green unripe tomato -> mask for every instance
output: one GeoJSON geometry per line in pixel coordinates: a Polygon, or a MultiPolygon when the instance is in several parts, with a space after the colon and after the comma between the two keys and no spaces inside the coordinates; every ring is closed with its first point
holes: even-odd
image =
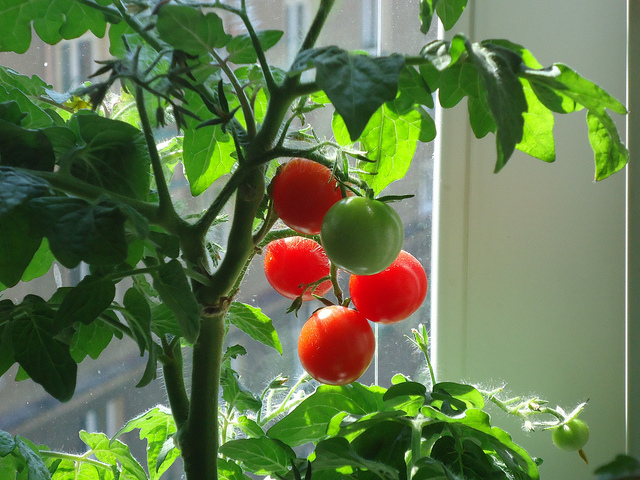
{"type": "Polygon", "coordinates": [[[565,424],[552,430],[552,438],[553,442],[559,449],[567,451],[580,451],[585,445],[589,438],[589,427],[584,421],[578,418],[574,418],[565,424]]]}
{"type": "Polygon", "coordinates": [[[358,275],[371,275],[383,271],[396,259],[402,247],[404,238],[404,229],[400,218],[396,211],[386,203],[369,198],[352,196],[344,198],[336,203],[329,209],[324,218],[321,230],[321,240],[327,256],[338,267],[350,273],[358,275]]]}

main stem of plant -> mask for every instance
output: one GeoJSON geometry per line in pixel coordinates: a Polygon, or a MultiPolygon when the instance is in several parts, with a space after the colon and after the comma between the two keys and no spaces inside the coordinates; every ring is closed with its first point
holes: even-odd
{"type": "Polygon", "coordinates": [[[193,356],[191,384],[191,395],[187,422],[179,433],[179,443],[182,453],[187,480],[217,480],[217,453],[219,444],[218,413],[218,401],[220,382],[220,372],[225,334],[225,317],[230,305],[235,284],[242,272],[247,260],[253,253],[255,247],[253,236],[253,222],[265,191],[264,172],[262,167],[245,167],[250,169],[236,193],[234,213],[228,240],[227,252],[216,273],[212,277],[212,286],[199,285],[194,291],[203,308],[200,333],[193,350],[193,356]]]}

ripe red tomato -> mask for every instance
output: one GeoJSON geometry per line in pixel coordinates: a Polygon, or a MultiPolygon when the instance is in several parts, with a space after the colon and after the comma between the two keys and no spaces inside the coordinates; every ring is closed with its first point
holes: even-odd
{"type": "Polygon", "coordinates": [[[319,309],[310,317],[301,330],[298,343],[298,352],[301,363],[305,370],[314,378],[322,383],[334,385],[342,385],[350,383],[356,380],[365,372],[372,360],[375,349],[375,340],[373,331],[368,321],[361,313],[346,307],[334,305],[319,309]]]}
{"type": "Polygon", "coordinates": [[[371,321],[383,323],[394,323],[406,319],[421,306],[426,296],[428,286],[426,272],[418,260],[406,251],[402,250],[395,261],[387,268],[381,272],[373,275],[351,275],[349,283],[349,292],[355,308],[371,321]]]}
{"type": "MultiPolygon", "coordinates": [[[[300,295],[308,284],[315,282],[330,274],[330,263],[322,247],[312,239],[296,236],[276,240],[269,243],[265,249],[264,262],[264,269],[267,280],[276,291],[287,298],[294,299],[300,295]]],[[[314,290],[306,290],[302,298],[303,301],[308,301],[313,299],[312,293],[321,296],[327,293],[332,287],[330,280],[326,280],[318,285],[314,290]]]]}
{"type": "Polygon", "coordinates": [[[341,191],[329,168],[316,162],[302,158],[294,158],[284,165],[274,179],[272,192],[275,211],[285,224],[299,233],[314,234],[320,233],[324,216],[331,206],[342,198],[341,191]]]}

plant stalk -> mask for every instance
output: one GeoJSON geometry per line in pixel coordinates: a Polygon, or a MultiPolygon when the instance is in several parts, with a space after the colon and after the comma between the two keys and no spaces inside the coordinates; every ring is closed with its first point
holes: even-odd
{"type": "Polygon", "coordinates": [[[218,415],[219,403],[220,371],[225,333],[225,324],[224,319],[227,309],[221,309],[214,314],[202,316],[201,329],[198,340],[193,349],[193,358],[191,396],[188,419],[184,429],[180,432],[179,441],[187,480],[217,480],[217,463],[219,440],[218,415]]]}

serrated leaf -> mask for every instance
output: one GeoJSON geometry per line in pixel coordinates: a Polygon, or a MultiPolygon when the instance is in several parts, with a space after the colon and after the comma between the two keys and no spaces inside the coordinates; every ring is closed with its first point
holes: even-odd
{"type": "Polygon", "coordinates": [[[421,27],[420,29],[423,34],[427,34],[431,27],[433,17],[438,0],[420,0],[420,13],[421,27]]]}
{"type": "MultiPolygon", "coordinates": [[[[218,178],[230,172],[235,164],[236,160],[232,155],[236,150],[231,136],[223,132],[219,125],[205,128],[196,128],[200,121],[187,117],[186,122],[189,127],[185,131],[183,144],[184,154],[183,162],[186,176],[189,182],[192,195],[196,196],[201,194],[218,178]]],[[[192,110],[195,114],[204,118],[210,116],[208,109],[199,97],[193,93],[187,92],[186,97],[192,110]]]]}
{"type": "Polygon", "coordinates": [[[164,473],[179,456],[179,452],[173,441],[173,436],[177,430],[170,410],[163,406],[159,405],[133,418],[121,429],[114,436],[111,441],[116,439],[126,433],[137,429],[141,440],[147,440],[147,464],[151,479],[156,480],[164,473]]]}
{"type": "Polygon", "coordinates": [[[327,469],[333,470],[347,467],[351,467],[355,469],[365,469],[374,473],[380,478],[384,480],[397,480],[399,477],[399,470],[391,466],[386,462],[366,459],[356,453],[345,438],[338,437],[334,437],[319,442],[315,450],[316,457],[313,463],[313,467],[314,471],[321,471],[327,469]]]}
{"type": "Polygon", "coordinates": [[[254,420],[249,418],[245,415],[241,415],[237,420],[237,425],[243,432],[247,437],[258,438],[265,434],[261,426],[254,420]]]}
{"type": "Polygon", "coordinates": [[[313,58],[313,63],[316,68],[316,80],[320,88],[325,92],[344,121],[352,141],[358,140],[371,117],[379,108],[384,103],[395,99],[397,92],[400,72],[404,66],[404,58],[400,55],[396,54],[386,57],[371,57],[364,55],[358,55],[343,51],[339,51],[332,55],[313,58]]]}
{"type": "Polygon", "coordinates": [[[244,413],[248,410],[254,412],[260,411],[263,403],[249,391],[241,386],[238,380],[236,371],[229,367],[224,367],[221,371],[220,385],[221,385],[223,398],[228,405],[236,409],[241,413],[244,413]]]}
{"type": "Polygon", "coordinates": [[[63,197],[39,197],[31,200],[28,205],[32,216],[30,228],[33,233],[47,237],[51,251],[66,268],[75,268],[81,261],[97,265],[115,265],[126,261],[128,252],[124,229],[126,218],[117,206],[107,201],[102,201],[97,204],[91,204],[82,199],[63,197]]]}
{"type": "Polygon", "coordinates": [[[248,470],[258,475],[267,475],[272,473],[279,474],[285,474],[288,470],[290,466],[290,461],[296,458],[295,452],[287,445],[280,441],[263,436],[259,438],[252,438],[230,441],[222,445],[219,449],[220,453],[232,459],[243,463],[248,470]]]}
{"type": "Polygon", "coordinates": [[[355,415],[362,415],[379,411],[383,409],[382,398],[385,390],[379,387],[366,387],[357,383],[344,386],[334,386],[322,385],[311,395],[304,400],[292,411],[269,429],[267,433],[269,437],[281,439],[293,447],[326,438],[328,425],[331,419],[346,412],[355,415]]]}
{"type": "Polygon", "coordinates": [[[113,337],[113,331],[102,322],[96,321],[87,325],[83,324],[79,324],[72,338],[70,348],[70,352],[75,362],[80,364],[87,355],[93,359],[97,359],[105,348],[109,345],[113,337]]]}
{"type": "Polygon", "coordinates": [[[212,12],[205,14],[191,6],[165,5],[159,10],[156,27],[162,39],[177,49],[182,50],[193,55],[205,54],[213,49],[224,47],[232,37],[224,32],[222,20],[218,15],[212,12]]]}
{"type": "Polygon", "coordinates": [[[35,448],[28,444],[24,438],[17,436],[15,439],[16,445],[20,454],[24,459],[26,463],[28,471],[28,480],[51,480],[51,476],[41,456],[40,456],[35,448]]]}
{"type": "Polygon", "coordinates": [[[13,452],[16,447],[16,444],[13,437],[7,432],[0,430],[0,457],[4,457],[9,454],[13,452]]]}
{"type": "Polygon", "coordinates": [[[595,155],[596,171],[595,176],[596,180],[602,180],[623,168],[628,162],[628,151],[621,141],[615,125],[606,111],[608,109],[623,115],[627,113],[625,106],[597,85],[584,78],[564,64],[554,64],[553,66],[542,70],[524,69],[524,76],[531,84],[538,97],[548,108],[562,110],[562,98],[569,98],[576,103],[588,109],[587,120],[589,128],[589,138],[595,155]],[[556,95],[557,101],[550,101],[551,95],[556,95]]]}
{"type": "Polygon", "coordinates": [[[282,355],[282,347],[277,332],[273,326],[271,319],[264,314],[260,309],[249,305],[237,302],[233,302],[228,313],[228,321],[251,337],[267,346],[272,347],[282,355]]]}
{"type": "Polygon", "coordinates": [[[46,171],[53,171],[55,163],[55,157],[52,145],[46,135],[39,130],[29,130],[0,119],[0,164],[3,166],[18,167],[26,169],[46,171]]]}
{"type": "Polygon", "coordinates": [[[81,2],[74,0],[0,0],[0,31],[4,32],[0,40],[0,51],[11,51],[24,54],[30,45],[32,36],[32,22],[34,29],[43,41],[50,44],[58,43],[62,39],[77,38],[90,29],[97,37],[102,37],[106,29],[106,22],[103,14],[97,10],[85,5],[81,2]]]}
{"type": "Polygon", "coordinates": [[[521,81],[528,107],[527,111],[523,113],[524,123],[522,140],[516,146],[517,149],[534,157],[547,162],[554,162],[556,157],[555,154],[555,142],[553,133],[554,123],[554,118],[553,113],[542,104],[531,87],[530,83],[525,79],[521,79],[521,81]]]}
{"type": "Polygon", "coordinates": [[[10,213],[0,216],[0,282],[6,286],[11,287],[15,285],[20,281],[38,248],[40,247],[41,239],[29,235],[29,223],[28,212],[20,208],[15,208],[10,213]]]}
{"type": "Polygon", "coordinates": [[[242,467],[235,462],[222,458],[218,458],[218,476],[219,480],[247,480],[247,477],[244,473],[242,467]]]}
{"type": "Polygon", "coordinates": [[[53,193],[51,187],[47,182],[36,177],[26,172],[17,171],[10,167],[6,167],[0,166],[0,215],[4,215],[16,207],[24,204],[33,198],[50,195],[53,193]]]}
{"type": "Polygon", "coordinates": [[[69,346],[53,338],[53,312],[41,298],[32,296],[26,296],[21,305],[23,314],[12,319],[7,332],[11,339],[15,359],[33,380],[43,386],[48,393],[60,401],[68,401],[74,393],[76,382],[77,364],[70,355],[69,346]]]}
{"type": "Polygon", "coordinates": [[[73,156],[69,168],[73,176],[89,183],[123,195],[141,200],[146,200],[149,193],[150,181],[150,159],[146,143],[142,134],[137,128],[127,123],[95,115],[85,114],[80,114],[75,116],[71,123],[76,129],[83,144],[73,156]]]}
{"type": "Polygon", "coordinates": [[[434,8],[444,27],[447,31],[454,27],[457,22],[464,11],[468,0],[438,0],[434,8]]]}
{"type": "Polygon", "coordinates": [[[197,338],[200,328],[200,319],[201,307],[197,302],[188,282],[186,275],[182,266],[178,260],[173,259],[168,262],[161,265],[153,276],[153,286],[157,291],[161,299],[171,310],[175,316],[177,322],[184,337],[188,342],[193,343],[197,338]]]}
{"type": "Polygon", "coordinates": [[[49,247],[48,240],[44,237],[38,249],[35,253],[31,261],[25,270],[21,279],[24,282],[28,282],[33,279],[38,278],[46,274],[50,269],[55,258],[49,247]]]}
{"type": "Polygon", "coordinates": [[[77,322],[88,324],[92,322],[110,306],[115,297],[116,290],[115,285],[112,280],[104,277],[98,277],[91,275],[87,275],[66,295],[59,308],[56,313],[54,321],[57,329],[61,330],[77,322]]]}
{"type": "Polygon", "coordinates": [[[614,123],[606,112],[598,114],[590,111],[587,114],[587,121],[589,136],[589,140],[595,155],[595,176],[596,180],[602,180],[619,171],[627,165],[629,158],[629,154],[626,148],[620,139],[614,123]]]}
{"type": "Polygon", "coordinates": [[[143,468],[131,454],[128,446],[118,440],[110,441],[108,437],[103,433],[89,433],[83,430],[79,434],[82,441],[90,448],[93,455],[100,461],[113,465],[117,465],[121,471],[120,478],[132,480],[148,480],[145,472],[143,468]]]}
{"type": "MultiPolygon", "coordinates": [[[[365,172],[363,176],[377,195],[391,183],[404,177],[410,166],[419,140],[422,134],[423,122],[431,122],[426,125],[435,136],[435,126],[430,118],[426,118],[415,108],[400,114],[392,108],[394,104],[390,103],[384,105],[373,115],[360,136],[360,148],[367,152],[367,158],[374,162],[363,162],[358,166],[365,172]]],[[[335,115],[332,127],[337,141],[344,144],[349,143],[349,137],[343,119],[335,115]]]]}
{"type": "MultiPolygon", "coordinates": [[[[253,46],[251,38],[247,33],[233,38],[227,43],[226,48],[229,55],[228,61],[237,64],[253,63],[257,61],[257,54],[253,46]]],[[[266,51],[278,43],[284,32],[277,30],[263,30],[255,32],[263,51],[266,51]]]]}
{"type": "Polygon", "coordinates": [[[493,450],[509,470],[512,476],[514,475],[518,478],[538,480],[539,476],[537,465],[528,453],[521,447],[513,442],[510,435],[500,428],[491,426],[490,417],[486,412],[476,409],[468,409],[461,415],[449,416],[430,406],[426,406],[421,409],[423,415],[444,423],[449,428],[454,429],[461,435],[478,440],[482,444],[485,451],[493,450]]]}
{"type": "Polygon", "coordinates": [[[524,123],[523,113],[527,110],[527,104],[522,85],[516,75],[510,58],[503,56],[500,51],[492,50],[489,45],[473,44],[467,40],[466,49],[478,73],[487,96],[487,101],[489,108],[496,123],[496,144],[498,156],[495,168],[496,173],[502,169],[514,151],[516,146],[522,140],[524,123]]]}

